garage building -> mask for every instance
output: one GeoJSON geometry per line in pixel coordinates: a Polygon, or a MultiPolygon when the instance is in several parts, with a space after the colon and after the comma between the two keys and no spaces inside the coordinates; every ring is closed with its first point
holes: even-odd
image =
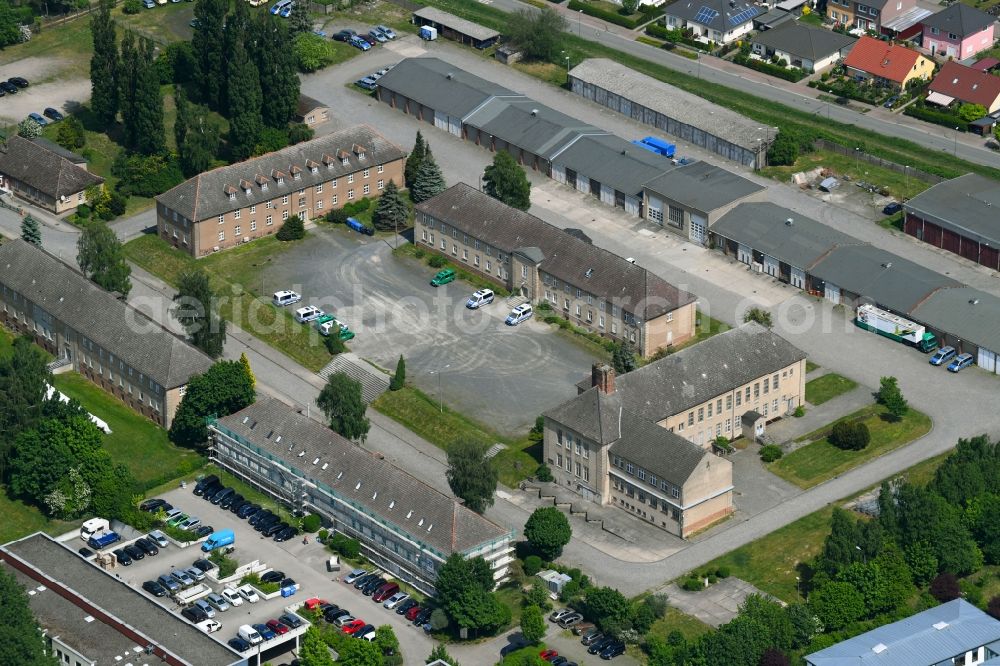
{"type": "Polygon", "coordinates": [[[413,13],[413,23],[418,26],[430,26],[436,29],[441,36],[454,40],[466,45],[481,49],[489,48],[499,40],[500,36],[499,32],[433,7],[424,7],[413,13]]]}
{"type": "Polygon", "coordinates": [[[776,134],[775,130],[674,86],[665,83],[608,59],[596,58],[583,61],[569,72],[568,77],[573,92],[668,134],[703,148],[742,165],[758,169],[766,165],[767,150],[776,134]]]}

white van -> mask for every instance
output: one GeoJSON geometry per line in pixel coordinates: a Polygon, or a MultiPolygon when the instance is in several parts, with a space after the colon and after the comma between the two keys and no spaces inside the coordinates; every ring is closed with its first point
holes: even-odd
{"type": "Polygon", "coordinates": [[[493,302],[494,298],[494,292],[490,289],[486,289],[485,288],[477,291],[472,294],[466,303],[466,307],[470,309],[477,309],[482,306],[493,302]]]}
{"type": "Polygon", "coordinates": [[[273,296],[272,301],[275,306],[282,307],[301,301],[301,295],[291,290],[281,290],[274,293],[273,296]]]}
{"type": "Polygon", "coordinates": [[[263,640],[259,633],[250,625],[240,625],[238,632],[238,636],[253,645],[257,645],[263,642],[263,640]]]}
{"type": "Polygon", "coordinates": [[[511,312],[505,320],[506,325],[515,326],[532,317],[533,313],[532,305],[525,303],[513,308],[511,312]]]}
{"type": "Polygon", "coordinates": [[[93,518],[86,521],[81,525],[80,532],[80,538],[85,541],[89,540],[91,536],[97,533],[110,530],[110,525],[108,519],[98,518],[93,518]]]}

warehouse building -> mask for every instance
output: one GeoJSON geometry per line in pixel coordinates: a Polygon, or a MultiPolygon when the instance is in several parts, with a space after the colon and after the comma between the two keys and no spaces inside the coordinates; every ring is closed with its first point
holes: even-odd
{"type": "Polygon", "coordinates": [[[418,26],[429,26],[435,28],[441,36],[478,49],[487,49],[500,39],[500,33],[494,30],[433,7],[423,7],[413,13],[413,23],[418,26]]]}
{"type": "Polygon", "coordinates": [[[508,578],[508,568],[513,559],[513,533],[470,510],[456,500],[275,399],[263,398],[235,414],[210,422],[210,458],[225,469],[292,508],[320,514],[328,526],[359,541],[365,557],[399,579],[432,596],[438,569],[451,554],[460,553],[466,557],[482,556],[491,567],[497,584],[508,578]]]}
{"type": "Polygon", "coordinates": [[[697,96],[607,59],[596,58],[583,61],[568,73],[569,83],[573,92],[640,122],[745,166],[758,169],[766,165],[766,154],[776,134],[775,130],[697,96]]]}
{"type": "Polygon", "coordinates": [[[904,232],[936,247],[944,249],[996,271],[1000,269],[1000,182],[972,173],[937,184],[904,203],[904,232]]]}

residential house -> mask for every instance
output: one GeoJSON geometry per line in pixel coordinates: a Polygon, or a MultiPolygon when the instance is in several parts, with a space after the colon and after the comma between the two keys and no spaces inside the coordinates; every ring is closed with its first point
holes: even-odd
{"type": "Polygon", "coordinates": [[[854,37],[795,21],[790,21],[760,33],[751,39],[752,52],[766,61],[776,57],[787,66],[795,67],[809,72],[819,72],[831,67],[848,54],[856,41],[854,37]]]}
{"type": "Polygon", "coordinates": [[[961,597],[903,619],[842,641],[832,646],[805,656],[807,666],[946,666],[994,664],[994,659],[1000,656],[1000,622],[961,597]]]}
{"type": "Polygon", "coordinates": [[[753,19],[767,10],[744,0],[677,0],[665,8],[665,24],[667,28],[690,30],[695,39],[727,45],[753,30],[753,19]]]}
{"type": "Polygon", "coordinates": [[[321,217],[351,201],[378,196],[391,180],[402,187],[405,152],[370,127],[362,125],[348,128],[245,161],[201,173],[157,197],[157,227],[160,237],[197,258],[276,232],[290,215],[297,215],[304,221],[321,217]]]}
{"type": "Polygon", "coordinates": [[[927,98],[928,102],[946,106],[955,102],[982,105],[989,114],[1000,109],[1000,76],[977,70],[954,61],[950,61],[945,63],[928,88],[930,92],[927,98]]]}
{"type": "Polygon", "coordinates": [[[86,203],[86,189],[104,184],[104,179],[88,171],[85,163],[67,157],[64,151],[49,148],[44,142],[27,139],[13,132],[6,140],[0,143],[0,188],[12,191],[15,195],[57,214],[75,210],[80,205],[86,203]]]}
{"type": "Polygon", "coordinates": [[[297,104],[295,116],[296,122],[302,123],[310,127],[323,123],[329,120],[329,106],[307,95],[300,94],[297,104]]]}
{"type": "Polygon", "coordinates": [[[866,35],[861,37],[844,60],[844,64],[848,74],[856,78],[876,85],[902,89],[911,81],[920,79],[929,80],[933,73],[935,66],[934,62],[914,50],[895,44],[890,44],[866,35]]]}
{"type": "Polygon", "coordinates": [[[165,428],[169,426],[191,376],[205,372],[213,361],[206,355],[112,294],[103,290],[74,269],[31,243],[19,239],[0,245],[0,322],[10,330],[31,335],[39,345],[58,358],[69,362],[76,371],[138,412],[165,428]]]}
{"type": "Polygon", "coordinates": [[[827,17],[840,25],[867,32],[883,33],[883,27],[895,19],[911,12],[916,8],[916,0],[829,0],[827,4],[827,17]]]}
{"type": "Polygon", "coordinates": [[[924,19],[922,23],[922,46],[933,54],[938,54],[959,60],[969,58],[979,52],[991,48],[994,42],[996,17],[969,5],[957,2],[924,19]]]}
{"type": "Polygon", "coordinates": [[[402,470],[382,456],[366,450],[276,399],[264,397],[239,412],[210,422],[210,456],[217,464],[293,509],[322,516],[327,526],[358,541],[365,557],[398,580],[410,584],[429,596],[433,595],[438,569],[451,554],[459,553],[466,557],[483,557],[490,566],[497,585],[507,579],[513,558],[513,533],[467,508],[458,500],[402,470]]]}
{"type": "Polygon", "coordinates": [[[740,438],[744,414],[755,412],[770,421],[801,405],[804,397],[805,354],[769,329],[750,322],[619,377],[607,365],[595,364],[590,381],[579,383],[580,395],[545,413],[543,455],[558,485],[596,503],[618,506],[682,538],[732,513],[732,468],[728,461],[711,453],[717,438],[740,438]]]}
{"type": "Polygon", "coordinates": [[[694,337],[696,314],[695,296],[670,284],[644,268],[525,212],[512,208],[464,183],[460,183],[415,207],[414,242],[446,257],[455,264],[497,283],[536,304],[544,302],[578,326],[616,341],[629,341],[641,355],[648,356],[665,347],[682,344],[694,337]]]}

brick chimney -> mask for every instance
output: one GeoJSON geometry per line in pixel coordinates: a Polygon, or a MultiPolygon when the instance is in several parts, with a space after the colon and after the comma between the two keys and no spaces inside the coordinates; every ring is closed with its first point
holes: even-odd
{"type": "Polygon", "coordinates": [[[598,387],[599,391],[605,394],[610,394],[615,392],[615,372],[612,366],[605,363],[595,363],[592,367],[592,386],[598,387]]]}

